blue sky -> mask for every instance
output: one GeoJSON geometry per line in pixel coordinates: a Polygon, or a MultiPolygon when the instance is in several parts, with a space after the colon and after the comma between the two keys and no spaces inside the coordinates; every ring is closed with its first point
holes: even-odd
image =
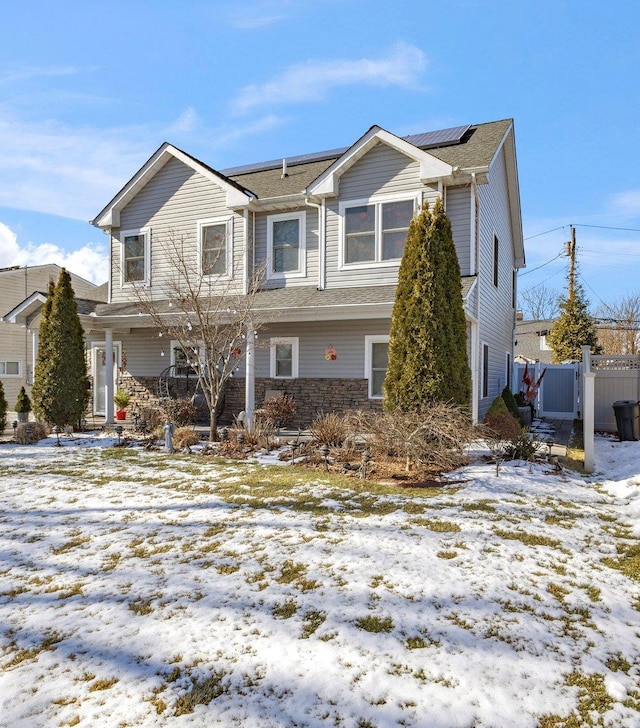
{"type": "Polygon", "coordinates": [[[27,0],[3,7],[0,29],[0,266],[55,261],[92,280],[106,280],[106,237],[87,223],[165,140],[218,168],[349,145],[375,123],[399,135],[511,117],[515,119],[527,264],[519,285],[563,289],[566,260],[560,254],[572,223],[576,228],[582,283],[593,306],[640,290],[640,155],[637,132],[640,109],[640,4],[633,0],[619,0],[614,5],[590,0],[540,0],[530,3],[507,0],[382,1],[330,0],[318,3],[277,0],[250,0],[240,3],[193,0],[132,0],[104,2],[27,0]]]}

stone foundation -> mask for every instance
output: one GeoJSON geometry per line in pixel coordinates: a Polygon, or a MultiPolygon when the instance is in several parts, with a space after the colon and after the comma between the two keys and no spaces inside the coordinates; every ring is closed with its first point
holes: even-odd
{"type": "MultiPolygon", "coordinates": [[[[368,398],[368,383],[367,379],[303,378],[289,380],[262,378],[255,378],[255,406],[257,410],[264,405],[266,392],[280,392],[294,398],[297,406],[297,414],[291,425],[306,427],[321,413],[340,412],[357,409],[379,411],[383,410],[381,400],[372,400],[368,398]]],[[[243,379],[234,379],[229,382],[222,419],[225,423],[232,421],[233,417],[245,408],[245,383],[243,379]]]]}
{"type": "MultiPolygon", "coordinates": [[[[280,392],[294,398],[297,406],[297,414],[291,425],[295,427],[308,427],[320,413],[341,412],[351,410],[382,411],[381,401],[368,399],[368,383],[367,379],[329,378],[320,379],[308,378],[288,380],[264,378],[255,378],[255,405],[257,410],[264,405],[266,393],[280,392]]],[[[126,374],[120,377],[118,386],[130,395],[131,401],[127,408],[128,412],[139,412],[144,415],[145,410],[161,408],[158,396],[158,377],[148,376],[134,376],[126,374]]],[[[228,382],[224,409],[219,420],[221,424],[231,424],[233,420],[245,407],[245,379],[232,379],[228,382]]],[[[172,378],[169,382],[170,396],[178,398],[189,398],[195,393],[196,379],[172,378]]],[[[209,422],[206,407],[199,411],[198,422],[209,422]]]]}

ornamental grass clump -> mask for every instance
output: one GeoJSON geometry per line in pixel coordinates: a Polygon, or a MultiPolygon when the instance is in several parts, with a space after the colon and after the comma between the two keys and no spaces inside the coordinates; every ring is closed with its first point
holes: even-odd
{"type": "Polygon", "coordinates": [[[325,444],[331,447],[339,447],[343,445],[348,435],[348,427],[346,419],[341,415],[335,413],[319,414],[313,421],[310,430],[310,432],[315,442],[321,445],[325,444]]]}

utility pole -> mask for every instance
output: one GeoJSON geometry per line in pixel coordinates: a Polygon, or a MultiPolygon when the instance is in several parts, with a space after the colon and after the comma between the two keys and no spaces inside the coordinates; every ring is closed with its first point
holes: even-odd
{"type": "Polygon", "coordinates": [[[576,252],[576,241],[575,228],[571,224],[570,228],[571,234],[571,238],[569,242],[565,244],[565,254],[570,257],[568,287],[568,300],[572,300],[575,292],[575,274],[576,252]]]}

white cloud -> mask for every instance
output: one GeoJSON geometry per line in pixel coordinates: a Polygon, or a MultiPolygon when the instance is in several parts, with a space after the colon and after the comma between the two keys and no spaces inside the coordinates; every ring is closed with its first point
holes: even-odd
{"type": "Polygon", "coordinates": [[[256,2],[246,2],[238,4],[231,9],[229,16],[229,21],[231,26],[241,30],[253,30],[269,26],[282,21],[288,18],[288,13],[291,9],[292,4],[291,0],[259,0],[256,2]]]}
{"type": "Polygon", "coordinates": [[[22,245],[18,242],[17,235],[7,226],[0,222],[0,268],[14,266],[39,265],[54,263],[88,280],[98,284],[104,283],[108,277],[108,258],[106,250],[106,246],[86,245],[76,250],[70,251],[64,250],[55,244],[47,243],[36,245],[29,243],[22,245]]]}
{"type": "Polygon", "coordinates": [[[635,218],[640,217],[640,189],[621,192],[611,195],[610,200],[610,204],[614,213],[618,213],[623,215],[628,218],[635,218]]]}
{"type": "Polygon", "coordinates": [[[394,46],[389,55],[377,59],[365,58],[353,60],[343,59],[321,62],[311,61],[291,67],[272,80],[262,85],[255,84],[242,88],[232,105],[235,113],[245,113],[256,107],[264,105],[276,105],[321,100],[331,89],[357,84],[364,84],[372,86],[397,86],[407,88],[416,88],[419,77],[426,66],[426,59],[423,52],[418,48],[405,43],[401,43],[394,46]]]}

